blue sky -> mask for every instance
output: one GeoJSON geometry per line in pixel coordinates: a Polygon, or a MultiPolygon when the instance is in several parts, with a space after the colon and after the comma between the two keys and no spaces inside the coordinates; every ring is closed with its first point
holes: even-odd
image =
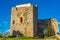
{"type": "MultiPolygon", "coordinates": [[[[5,33],[3,32],[7,32],[5,31],[10,29],[10,24],[11,12],[11,8],[16,6],[17,5],[23,4],[26,3],[32,3],[34,5],[38,5],[38,19],[42,19],[51,18],[56,18],[59,23],[60,21],[60,0],[0,0],[0,32],[5,33]]],[[[60,27],[60,26],[58,27],[59,29],[60,27]]],[[[60,31],[59,30],[59,32],[60,32],[60,31]]]]}

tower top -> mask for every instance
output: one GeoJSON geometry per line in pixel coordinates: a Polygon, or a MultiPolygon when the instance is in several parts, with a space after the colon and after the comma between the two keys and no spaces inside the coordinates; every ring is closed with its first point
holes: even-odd
{"type": "Polygon", "coordinates": [[[31,3],[27,3],[27,4],[18,5],[15,7],[20,7],[31,6],[31,3]]]}

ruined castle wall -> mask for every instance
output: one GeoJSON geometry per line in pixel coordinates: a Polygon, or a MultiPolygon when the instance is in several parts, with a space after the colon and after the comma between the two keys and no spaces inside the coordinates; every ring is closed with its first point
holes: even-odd
{"type": "Polygon", "coordinates": [[[57,36],[58,30],[58,23],[56,19],[54,18],[52,19],[51,20],[51,25],[54,30],[56,36],[57,36]]]}

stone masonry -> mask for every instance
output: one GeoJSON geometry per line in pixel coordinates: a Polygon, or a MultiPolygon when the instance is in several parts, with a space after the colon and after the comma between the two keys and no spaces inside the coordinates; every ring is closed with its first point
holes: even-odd
{"type": "Polygon", "coordinates": [[[38,34],[39,36],[44,37],[44,32],[43,34],[44,30],[44,28],[45,30],[48,26],[52,28],[53,30],[52,35],[53,35],[57,36],[58,30],[58,23],[56,19],[54,18],[49,18],[51,19],[47,19],[41,20],[43,19],[39,20],[38,21],[38,34]]]}
{"type": "Polygon", "coordinates": [[[43,32],[46,27],[50,26],[53,30],[54,32],[52,34],[57,36],[58,30],[58,24],[56,19],[54,18],[46,19],[44,20],[40,19],[42,20],[39,19],[38,21],[38,7],[36,6],[34,6],[29,3],[30,4],[25,4],[15,6],[17,7],[12,7],[12,8],[11,12],[12,10],[11,17],[11,23],[10,32],[10,36],[19,36],[32,37],[37,36],[44,37],[44,33],[43,32]]]}
{"type": "Polygon", "coordinates": [[[30,4],[21,4],[23,5],[19,5],[15,7],[12,7],[11,22],[11,26],[10,33],[11,36],[20,36],[20,35],[28,37],[32,37],[37,35],[37,28],[36,30],[37,26],[37,20],[38,22],[37,17],[38,19],[37,14],[37,7],[30,4]]]}

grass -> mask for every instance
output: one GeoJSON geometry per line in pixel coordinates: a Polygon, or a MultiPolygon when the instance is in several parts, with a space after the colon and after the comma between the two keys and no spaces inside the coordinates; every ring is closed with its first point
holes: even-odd
{"type": "Polygon", "coordinates": [[[51,36],[43,39],[49,39],[56,40],[60,40],[60,39],[55,36],[51,36]]]}
{"type": "Polygon", "coordinates": [[[39,40],[41,39],[33,38],[0,38],[0,40],[39,40]]]}
{"type": "Polygon", "coordinates": [[[10,38],[0,38],[0,40],[56,40],[60,40],[60,39],[58,39],[58,38],[54,36],[50,36],[50,37],[42,39],[37,37],[22,37],[10,38]]]}

